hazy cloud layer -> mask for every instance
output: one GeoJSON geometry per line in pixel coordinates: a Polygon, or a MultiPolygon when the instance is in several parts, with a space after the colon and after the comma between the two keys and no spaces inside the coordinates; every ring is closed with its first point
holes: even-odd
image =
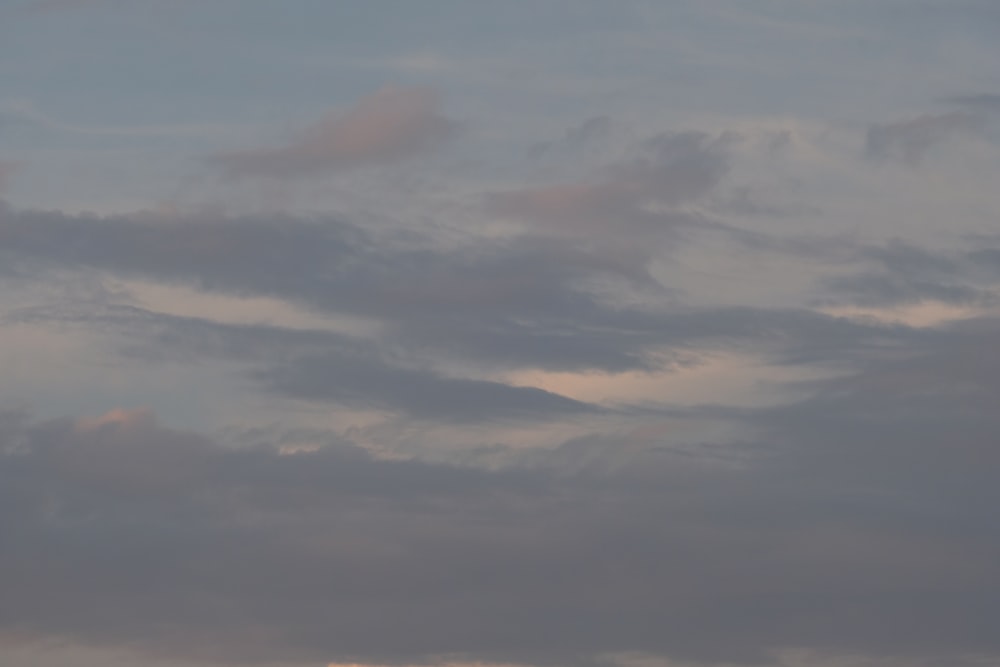
{"type": "Polygon", "coordinates": [[[17,163],[8,161],[0,161],[0,194],[2,194],[7,188],[8,181],[18,168],[19,166],[17,163]]]}
{"type": "MultiPolygon", "coordinates": [[[[38,308],[9,313],[6,322],[77,322],[124,336],[122,349],[143,359],[235,359],[243,363],[257,386],[283,396],[454,422],[596,413],[600,408],[536,388],[511,385],[480,376],[462,377],[455,364],[482,370],[655,371],[698,363],[719,351],[751,353],[785,365],[855,364],[939,336],[937,331],[833,317],[804,308],[683,306],[641,265],[631,265],[613,242],[589,247],[567,240],[530,234],[502,240],[483,238],[434,249],[431,236],[393,232],[370,233],[355,225],[329,218],[138,215],[100,218],[8,209],[0,212],[5,270],[19,281],[103,274],[185,285],[200,291],[240,297],[278,297],[333,316],[364,317],[377,327],[365,337],[271,326],[226,325],[201,318],[177,318],[133,308],[100,305],[38,308]],[[617,303],[612,290],[631,295],[631,303],[617,303]]],[[[996,272],[991,270],[991,248],[982,242],[975,251],[932,252],[896,240],[883,245],[847,245],[831,239],[835,252],[825,253],[820,239],[807,246],[736,236],[747,252],[802,253],[831,264],[831,272],[820,285],[819,302],[879,306],[929,302],[989,305],[995,301],[996,272]],[[847,256],[856,270],[846,274],[838,268],[847,256]]]]}
{"type": "Polygon", "coordinates": [[[983,141],[989,138],[991,127],[996,127],[995,122],[1000,111],[1000,95],[982,93],[949,97],[946,101],[960,109],[938,114],[923,114],[915,117],[869,126],[866,139],[866,153],[869,158],[879,161],[895,160],[914,165],[920,162],[932,149],[950,139],[964,138],[983,141]]]}
{"type": "Polygon", "coordinates": [[[999,500],[993,479],[1000,464],[993,441],[998,376],[990,361],[995,323],[955,330],[951,344],[824,385],[816,398],[780,408],[744,413],[747,440],[673,451],[638,431],[589,438],[493,472],[417,461],[383,461],[344,441],[317,442],[318,449],[283,455],[272,445],[227,450],[202,437],[159,427],[145,412],[115,412],[100,418],[39,422],[11,413],[3,419],[3,578],[10,614],[0,618],[7,631],[109,645],[126,643],[144,651],[230,661],[419,661],[448,655],[463,659],[566,664],[625,649],[697,660],[757,661],[778,648],[806,645],[835,651],[961,662],[961,655],[1000,651],[989,619],[997,613],[999,537],[988,510],[999,500]],[[960,357],[979,360],[967,373],[960,357]],[[102,599],[100,615],[88,601],[102,599]]]}
{"type": "Polygon", "coordinates": [[[455,247],[433,248],[433,239],[377,239],[356,226],[333,219],[189,218],[72,217],[53,213],[18,212],[8,209],[0,212],[0,225],[8,241],[3,250],[6,271],[26,275],[97,269],[119,275],[185,284],[199,289],[236,295],[265,295],[287,299],[331,313],[345,313],[381,319],[405,338],[410,329],[427,335],[429,345],[442,333],[480,348],[489,362],[490,337],[507,349],[491,353],[497,362],[506,357],[512,365],[544,363],[545,350],[552,350],[551,364],[571,367],[589,363],[601,369],[642,365],[641,356],[600,351],[601,329],[649,328],[649,317],[634,308],[617,307],[600,298],[590,287],[603,281],[649,282],[642,269],[586,249],[542,239],[484,240],[455,247]],[[524,361],[502,334],[507,330],[519,331],[526,342],[524,361]],[[558,352],[551,338],[568,339],[570,347],[558,352]],[[571,335],[581,330],[579,343],[571,335]]]}
{"type": "Polygon", "coordinates": [[[1000,415],[1000,235],[997,11],[990,2],[597,2],[590,0],[497,3],[218,0],[210,3],[77,1],[14,2],[0,21],[0,659],[2,667],[404,667],[982,667],[1000,664],[1000,530],[997,523],[1000,415]]]}
{"type": "Polygon", "coordinates": [[[882,307],[931,301],[962,305],[986,305],[995,303],[997,297],[995,276],[988,269],[995,249],[990,247],[954,252],[935,252],[912,246],[896,238],[883,246],[858,249],[857,256],[863,266],[870,265],[850,274],[832,277],[825,282],[832,292],[830,297],[858,305],[882,307]]]}
{"type": "Polygon", "coordinates": [[[1000,95],[988,93],[956,96],[949,99],[949,101],[957,105],[967,107],[975,110],[993,113],[1000,112],[1000,95]]]}
{"type": "Polygon", "coordinates": [[[963,135],[974,135],[984,128],[985,122],[983,118],[973,114],[958,111],[935,115],[924,115],[910,119],[875,125],[868,129],[866,145],[866,152],[869,158],[880,160],[897,160],[912,164],[916,164],[936,145],[950,138],[963,135]]]}
{"type": "Polygon", "coordinates": [[[517,419],[532,421],[576,414],[601,413],[601,408],[536,388],[515,386],[486,380],[447,377],[430,369],[406,364],[407,358],[389,358],[372,340],[319,330],[303,330],[260,325],[223,324],[208,320],[163,315],[132,307],[112,306],[106,309],[90,304],[84,314],[76,310],[27,309],[10,313],[0,324],[55,323],[82,325],[103,335],[119,353],[137,361],[172,364],[235,361],[243,363],[248,377],[261,389],[285,397],[358,408],[399,412],[412,418],[462,422],[517,419]]]}
{"type": "MultiPolygon", "coordinates": [[[[767,340],[771,331],[785,331],[782,345],[809,340],[815,345],[837,337],[897,335],[892,329],[837,319],[808,311],[735,307],[709,309],[671,304],[670,299],[622,306],[601,293],[602,281],[617,281],[638,290],[665,291],[643,271],[591,250],[534,236],[504,241],[486,240],[437,251],[417,237],[380,239],[351,224],[331,219],[192,217],[78,217],[7,209],[0,218],[0,228],[6,236],[5,266],[14,273],[31,276],[100,269],[115,275],[181,283],[210,292],[281,297],[329,312],[371,317],[383,323],[383,335],[398,345],[412,345],[511,366],[620,369],[653,367],[656,346],[703,344],[710,340],[767,340]]],[[[903,283],[953,279],[972,259],[932,254],[899,242],[884,246],[858,247],[852,253],[858,264],[880,266],[883,275],[903,283]]],[[[989,263],[989,249],[980,248],[976,265],[989,263]]],[[[869,274],[865,268],[850,277],[862,282],[869,274]]],[[[833,282],[838,293],[851,286],[833,282]]],[[[979,282],[990,285],[988,273],[979,282]]]]}

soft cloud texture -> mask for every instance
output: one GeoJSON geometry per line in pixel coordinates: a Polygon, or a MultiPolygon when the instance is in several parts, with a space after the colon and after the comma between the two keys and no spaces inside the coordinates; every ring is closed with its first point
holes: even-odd
{"type": "Polygon", "coordinates": [[[7,161],[0,161],[0,193],[3,193],[7,187],[8,181],[19,167],[18,163],[7,161]]]}
{"type": "MultiPolygon", "coordinates": [[[[1,467],[5,531],[0,560],[5,598],[18,614],[0,616],[0,625],[24,638],[53,636],[112,646],[120,643],[167,656],[229,662],[413,662],[449,656],[453,659],[565,664],[628,648],[692,660],[757,661],[780,648],[796,646],[931,659],[998,650],[989,620],[997,610],[997,535],[982,533],[996,499],[991,415],[953,414],[972,428],[961,447],[946,454],[934,442],[950,425],[919,418],[921,391],[912,406],[875,385],[897,373],[885,367],[842,386],[836,395],[750,416],[747,425],[761,440],[687,451],[664,448],[655,436],[638,432],[589,437],[491,472],[453,465],[381,460],[334,436],[294,454],[265,442],[228,450],[202,437],[160,427],[146,411],[117,411],[99,418],[37,422],[15,413],[4,416],[1,467]],[[100,615],[87,611],[93,598],[102,601],[100,615]],[[823,414],[823,432],[808,433],[823,414]]],[[[934,407],[936,420],[975,396],[995,398],[995,381],[934,407]]]]}
{"type": "Polygon", "coordinates": [[[982,117],[969,113],[956,111],[937,115],[925,115],[909,119],[874,125],[868,129],[866,144],[866,152],[869,157],[876,160],[898,160],[910,164],[916,164],[936,145],[950,138],[964,135],[968,136],[980,133],[985,128],[985,121],[982,117]]]}
{"type": "Polygon", "coordinates": [[[17,3],[0,24],[0,166],[7,178],[0,212],[0,663],[6,667],[323,667],[327,665],[492,667],[982,667],[1000,664],[1000,535],[996,524],[1000,382],[1000,237],[997,10],[988,2],[763,1],[419,3],[220,0],[209,2],[17,3]]]}
{"type": "Polygon", "coordinates": [[[332,112],[313,125],[303,130],[286,145],[273,148],[248,149],[221,153],[210,158],[210,162],[231,177],[258,176],[276,178],[287,178],[393,162],[434,147],[451,137],[457,129],[457,123],[440,114],[438,95],[431,89],[408,87],[387,87],[367,96],[346,112],[332,112]]]}
{"type": "Polygon", "coordinates": [[[491,208],[499,215],[524,219],[528,223],[556,232],[598,235],[626,244],[637,242],[641,244],[647,235],[689,228],[718,226],[674,207],[698,200],[717,186],[727,171],[726,145],[739,139],[731,133],[713,137],[699,131],[657,135],[645,140],[637,147],[635,156],[609,166],[604,178],[592,182],[561,184],[493,194],[489,198],[491,208]]]}

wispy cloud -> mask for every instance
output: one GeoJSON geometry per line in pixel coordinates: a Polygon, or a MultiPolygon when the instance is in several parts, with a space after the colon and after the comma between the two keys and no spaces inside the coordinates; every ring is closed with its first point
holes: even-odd
{"type": "Polygon", "coordinates": [[[868,130],[866,141],[866,153],[869,158],[876,160],[896,160],[911,164],[917,164],[932,148],[948,139],[961,136],[975,136],[985,128],[985,120],[978,115],[960,111],[955,111],[943,114],[931,115],[924,115],[909,119],[873,125],[868,130]]]}
{"type": "Polygon", "coordinates": [[[976,94],[964,95],[947,98],[947,101],[953,104],[965,107],[972,110],[994,113],[1000,113],[1000,94],[990,93],[980,93],[976,94]]]}
{"type": "Polygon", "coordinates": [[[756,2],[548,2],[176,0],[0,0],[1,25],[0,199],[0,663],[14,667],[417,665],[455,667],[932,667],[1000,665],[1000,533],[997,528],[1000,413],[1000,190],[997,10],[990,1],[756,2]]]}
{"type": "Polygon", "coordinates": [[[642,141],[635,150],[635,156],[609,165],[599,177],[587,181],[549,185],[492,193],[487,196],[487,206],[495,214],[524,222],[529,227],[560,235],[577,236],[602,243],[606,248],[642,256],[650,250],[649,239],[695,229],[725,229],[723,225],[682,207],[698,201],[718,186],[727,173],[729,164],[727,146],[739,140],[737,135],[728,132],[718,136],[693,131],[655,135],[642,141]]]}
{"type": "Polygon", "coordinates": [[[230,177],[259,176],[277,178],[286,178],[377,164],[391,163],[437,146],[455,134],[459,124],[441,114],[437,92],[424,88],[388,87],[360,100],[354,107],[344,112],[332,112],[316,123],[300,132],[290,143],[272,148],[257,148],[220,153],[209,158],[209,162],[230,177]]]}

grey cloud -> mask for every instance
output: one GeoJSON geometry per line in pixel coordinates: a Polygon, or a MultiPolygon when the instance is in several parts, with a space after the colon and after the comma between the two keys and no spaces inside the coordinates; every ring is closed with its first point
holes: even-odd
{"type": "MultiPolygon", "coordinates": [[[[431,236],[368,232],[350,223],[330,218],[129,215],[102,217],[14,210],[0,207],[1,271],[22,277],[80,275],[95,271],[173,283],[236,296],[272,296],[335,315],[341,313],[372,318],[380,327],[374,343],[403,351],[419,364],[447,359],[487,369],[542,368],[557,370],[653,370],[696,358],[700,348],[772,345],[775,354],[804,361],[855,353],[886,339],[904,340],[913,333],[845,322],[806,311],[742,308],[691,309],[672,305],[672,293],[652,279],[630,249],[589,245],[587,240],[527,235],[506,239],[459,240],[446,245],[431,236]],[[614,293],[638,294],[643,300],[622,303],[614,293]]],[[[789,240],[750,234],[733,236],[748,248],[808,256],[835,263],[869,264],[875,268],[827,279],[824,298],[878,304],[928,298],[986,302],[994,287],[983,243],[976,255],[928,251],[901,243],[867,247],[834,239],[789,240]]],[[[318,345],[297,351],[303,357],[329,354],[318,345]]],[[[682,139],[683,146],[700,146],[696,139],[682,139]]],[[[340,340],[348,351],[357,343],[340,340]]]]}
{"type": "Polygon", "coordinates": [[[897,239],[878,246],[861,246],[856,249],[855,261],[875,266],[875,269],[866,269],[846,275],[830,276],[823,281],[824,287],[832,292],[833,300],[857,305],[882,307],[933,301],[963,305],[986,305],[996,301],[996,276],[988,272],[992,248],[982,248],[978,250],[927,250],[897,239]]]}
{"type": "Polygon", "coordinates": [[[447,326],[406,330],[410,339],[431,347],[435,335],[441,337],[440,348],[467,353],[470,358],[522,354],[527,360],[536,357],[536,367],[560,367],[560,354],[567,356],[567,368],[579,368],[576,356],[590,353],[628,355],[622,362],[622,369],[667,369],[671,366],[697,362],[701,354],[719,350],[752,352],[763,355],[777,363],[800,364],[857,361],[874,352],[907,345],[912,341],[935,335],[933,331],[916,329],[902,325],[886,325],[829,316],[805,309],[738,307],[674,307],[649,312],[625,311],[610,313],[606,331],[590,331],[586,328],[535,332],[513,324],[496,329],[468,327],[466,334],[448,336],[447,326]],[[546,364],[544,358],[549,348],[565,345],[562,351],[551,349],[556,363],[546,364]]]}
{"type": "Polygon", "coordinates": [[[974,244],[974,248],[966,253],[965,258],[973,267],[977,271],[986,276],[986,280],[1000,280],[1000,237],[993,235],[973,235],[969,240],[974,244]]]}
{"type": "Polygon", "coordinates": [[[903,660],[905,664],[962,664],[965,657],[1000,654],[991,619],[998,613],[1000,536],[990,513],[997,501],[996,428],[995,326],[981,321],[919,348],[909,359],[876,364],[860,374],[823,383],[814,397],[786,407],[734,413],[764,445],[727,443],[731,452],[748,451],[737,465],[721,461],[695,442],[684,457],[671,456],[653,430],[573,440],[545,458],[533,452],[493,472],[448,464],[380,460],[338,438],[316,451],[281,455],[275,447],[227,448],[200,436],[162,428],[145,412],[116,412],[99,419],[36,422],[11,412],[0,421],[0,587],[5,595],[0,630],[91,645],[128,645],[145,654],[230,663],[416,662],[440,660],[488,660],[546,664],[593,664],[610,652],[635,651],[704,663],[765,664],[774,650],[790,647],[903,660]],[[577,465],[598,453],[622,462],[614,466],[577,465]],[[953,358],[955,354],[988,360],[981,372],[953,358]],[[976,379],[965,392],[953,392],[955,379],[976,379]]]}
{"type": "Polygon", "coordinates": [[[980,93],[981,94],[965,95],[952,97],[947,100],[952,103],[961,106],[977,111],[992,113],[1000,112],[1000,94],[980,93]]]}
{"type": "Polygon", "coordinates": [[[886,269],[894,273],[949,276],[957,274],[961,266],[958,261],[939,252],[932,252],[916,246],[899,239],[894,239],[882,246],[872,246],[864,249],[864,253],[867,257],[879,262],[884,265],[886,269]]]}
{"type": "Polygon", "coordinates": [[[973,136],[982,132],[986,126],[986,120],[978,114],[962,111],[955,111],[936,115],[928,114],[905,120],[873,125],[868,129],[865,150],[868,158],[880,161],[896,160],[911,164],[917,164],[935,146],[948,139],[962,135],[973,136]]]}
{"type": "MultiPolygon", "coordinates": [[[[943,509],[962,504],[964,509],[952,519],[974,532],[978,541],[994,550],[1000,548],[1000,537],[988,512],[997,488],[990,481],[1000,463],[995,435],[999,420],[993,407],[1000,398],[1000,358],[994,345],[1000,325],[995,318],[977,318],[942,327],[936,337],[913,343],[899,354],[873,359],[856,373],[817,382],[802,388],[810,397],[791,405],[765,410],[750,419],[765,428],[762,436],[782,453],[781,467],[817,470],[815,482],[860,497],[881,496],[913,511],[943,509]],[[823,482],[819,470],[826,471],[834,482],[823,482]]],[[[933,529],[946,534],[945,525],[933,529]]]]}
{"type": "Polygon", "coordinates": [[[347,313],[377,318],[404,339],[410,331],[457,339],[484,351],[488,362],[538,363],[568,339],[569,343],[552,355],[552,366],[566,368],[582,364],[610,370],[643,366],[641,356],[603,348],[613,342],[607,334],[642,314],[632,309],[612,306],[599,293],[603,287],[624,284],[640,289],[663,290],[626,256],[601,252],[573,242],[529,236],[508,240],[480,240],[453,247],[435,247],[434,238],[390,236],[377,238],[348,223],[330,219],[125,216],[103,218],[20,211],[0,208],[0,228],[5,237],[2,270],[24,276],[99,269],[124,277],[140,277],[236,295],[263,295],[281,298],[330,313],[347,313]],[[528,344],[522,357],[515,345],[500,350],[475,339],[497,340],[512,326],[528,344]]]}
{"type": "Polygon", "coordinates": [[[531,157],[538,158],[554,152],[559,153],[579,150],[608,138],[614,125],[613,121],[608,116],[598,116],[587,119],[578,125],[569,128],[558,140],[541,142],[532,145],[528,152],[531,157]]]}
{"type": "Polygon", "coordinates": [[[0,194],[6,191],[11,177],[17,170],[20,166],[20,164],[16,162],[0,160],[0,194]]]}
{"type": "Polygon", "coordinates": [[[262,389],[284,397],[324,402],[355,408],[381,410],[404,414],[412,418],[457,423],[515,419],[528,421],[604,412],[603,408],[532,387],[513,386],[494,381],[447,377],[433,370],[405,365],[407,360],[389,356],[374,341],[323,330],[307,330],[259,325],[225,324],[203,319],[171,316],[132,307],[112,305],[100,309],[89,303],[79,309],[33,308],[8,313],[0,323],[62,322],[88,326],[91,330],[101,331],[120,353],[133,360],[161,363],[203,363],[207,361],[234,360],[248,367],[247,375],[262,389]]]}
{"type": "Polygon", "coordinates": [[[729,163],[727,147],[739,137],[731,132],[713,136],[700,131],[659,134],[640,143],[630,158],[611,165],[600,178],[587,182],[562,184],[493,193],[487,197],[488,207],[499,215],[523,220],[551,233],[564,234],[585,234],[609,244],[649,252],[648,242],[650,235],[696,229],[727,230],[727,225],[678,209],[679,205],[695,201],[712,191],[728,172],[729,163]]]}
{"type": "MultiPolygon", "coordinates": [[[[54,103],[89,94],[84,114],[186,113],[254,97],[225,75],[243,29],[269,42],[256,54],[267,73],[308,72],[354,85],[386,64],[384,49],[412,54],[409,75],[450,81],[470,109],[504,104],[480,148],[524,145],[507,135],[559,115],[612,107],[643,123],[697,114],[707,128],[724,114],[752,135],[675,131],[621,147],[629,129],[599,116],[558,135],[518,185],[498,181],[522,164],[477,164],[454,179],[436,169],[385,182],[381,169],[441,148],[458,130],[433,90],[388,88],[275,143],[246,144],[206,158],[199,168],[210,175],[282,190],[281,179],[374,175],[384,189],[305,188],[296,207],[325,201],[349,211],[377,198],[378,227],[331,215],[67,214],[0,206],[0,391],[38,404],[41,417],[0,408],[0,664],[13,644],[68,647],[57,660],[80,667],[74,648],[114,651],[121,665],[316,667],[323,665],[518,665],[538,667],[733,667],[814,666],[961,667],[1000,665],[1000,445],[1000,318],[980,318],[921,327],[834,316],[794,304],[888,306],[929,302],[996,307],[1000,288],[1000,236],[927,246],[808,234],[884,235],[895,229],[959,240],[997,205],[976,160],[940,177],[969,192],[944,229],[928,229],[929,208],[901,227],[898,219],[934,195],[907,199],[900,173],[843,163],[844,131],[808,114],[856,116],[851,94],[902,70],[871,102],[880,108],[993,75],[973,58],[997,53],[982,18],[1000,16],[998,0],[819,3],[549,3],[494,3],[484,24],[481,3],[447,2],[448,15],[407,1],[334,12],[358,21],[309,27],[308,14],[340,3],[250,3],[245,0],[117,30],[131,44],[152,28],[153,52],[177,52],[168,29],[184,28],[184,58],[117,67],[114,44],[63,72],[38,94],[54,103]],[[212,90],[165,86],[166,108],[121,77],[141,71],[167,83],[203,62],[212,90]],[[102,416],[49,418],[73,406],[141,399],[178,421],[165,427],[150,410],[116,409],[102,416]],[[203,319],[145,311],[118,286],[188,313],[221,309],[203,319]],[[417,72],[430,45],[462,63],[461,70],[417,72]],[[556,184],[532,179],[569,161],[571,175],[600,160],[604,167],[556,184]],[[581,402],[604,385],[614,398],[655,386],[633,404],[581,402]],[[861,60],[890,55],[860,72],[840,67],[846,42],[861,60]],[[187,430],[189,420],[238,423],[217,437],[187,430]],[[566,387],[566,396],[500,379],[513,376],[566,387]],[[768,205],[771,199],[825,207],[823,216],[768,205]],[[210,318],[274,317],[274,325],[225,323],[210,318]],[[705,361],[705,370],[666,378],[671,369],[705,361]],[[253,312],[243,296],[282,301],[253,312]],[[132,93],[132,106],[92,93],[132,93]],[[779,73],[792,41],[800,59],[779,73]],[[762,30],[784,44],[761,51],[762,30]],[[230,25],[247,3],[250,24],[230,25]],[[343,433],[302,423],[345,424],[343,433]],[[305,320],[338,330],[293,328],[305,320]],[[474,188],[508,189],[475,199],[474,188]],[[874,208],[887,214],[862,231],[874,208]]],[[[915,164],[996,137],[996,94],[952,98],[944,112],[870,126],[863,160],[915,164]]],[[[112,181],[123,140],[75,140],[63,125],[42,144],[18,135],[17,144],[65,171],[97,153],[112,181]]],[[[13,40],[35,69],[12,68],[15,91],[66,60],[74,12],[64,25],[13,40]]],[[[81,181],[60,194],[42,184],[18,197],[62,197],[115,208],[142,191],[172,189],[134,174],[136,190],[101,195],[81,181]]],[[[317,98],[306,77],[278,82],[269,109],[317,98]]],[[[14,5],[58,8],[97,0],[14,0],[14,5]]],[[[180,163],[160,152],[155,170],[169,179],[180,163]]],[[[236,198],[187,184],[178,196],[236,198]]]]}
{"type": "Polygon", "coordinates": [[[169,282],[193,283],[205,289],[230,289],[275,294],[303,276],[296,268],[303,265],[313,268],[336,262],[370,247],[371,240],[359,228],[332,220],[314,221],[281,217],[232,219],[222,216],[193,216],[182,218],[141,213],[131,216],[72,216],[55,212],[19,211],[0,205],[0,226],[6,239],[1,252],[9,269],[31,270],[36,265],[44,269],[65,270],[96,268],[127,275],[141,275],[169,282]]]}
{"type": "Polygon", "coordinates": [[[863,362],[873,355],[883,354],[936,334],[932,331],[920,330],[901,325],[886,325],[828,316],[802,309],[772,309],[741,307],[691,310],[684,316],[675,318],[671,330],[677,341],[697,345],[716,345],[723,349],[752,350],[769,358],[773,363],[804,364],[833,362],[843,364],[863,362]]]}
{"type": "Polygon", "coordinates": [[[578,126],[569,128],[564,135],[564,141],[571,145],[575,145],[582,144],[603,138],[607,136],[613,127],[613,121],[607,116],[596,116],[588,119],[578,126]]]}
{"type": "Polygon", "coordinates": [[[666,204],[676,204],[700,198],[716,187],[729,170],[727,149],[731,144],[740,140],[739,134],[731,132],[724,132],[716,136],[694,131],[683,132],[661,134],[648,139],[641,145],[639,154],[634,159],[611,166],[611,173],[615,181],[627,184],[627,188],[636,190],[638,194],[666,204]]]}
{"type": "MultiPolygon", "coordinates": [[[[154,313],[139,308],[96,303],[25,309],[9,312],[1,323],[58,322],[80,324],[102,333],[118,350],[136,360],[196,362],[220,358],[254,363],[273,388],[284,387],[295,394],[295,377],[304,381],[299,391],[304,396],[336,395],[336,369],[341,363],[348,377],[360,372],[384,379],[387,392],[395,373],[407,374],[423,366],[424,381],[433,385],[435,374],[425,366],[435,359],[489,362],[504,366],[578,370],[595,366],[589,355],[607,358],[605,364],[621,357],[621,369],[660,369],[697,362],[701,354],[721,350],[761,353],[777,364],[810,364],[864,362],[871,357],[939,336],[938,331],[834,317],[803,309],[774,309],[743,307],[711,308],[676,308],[659,312],[630,311],[609,312],[605,331],[589,332],[586,327],[533,331],[511,324],[497,329],[447,320],[364,339],[324,330],[291,329],[277,326],[226,324],[198,318],[187,318],[154,313]],[[311,364],[331,370],[325,382],[307,381],[311,364]]],[[[413,376],[397,387],[413,386],[413,376]]],[[[339,391],[348,396],[350,384],[339,391]]]]}
{"type": "Polygon", "coordinates": [[[437,146],[455,134],[458,124],[442,115],[438,109],[438,97],[434,91],[424,88],[387,87],[361,100],[353,108],[343,113],[331,113],[284,146],[233,151],[212,156],[208,161],[230,177],[261,176],[265,177],[288,178],[376,164],[390,163],[437,146]]]}
{"type": "Polygon", "coordinates": [[[127,276],[140,276],[233,294],[257,294],[289,299],[331,312],[343,311],[366,315],[436,315],[459,308],[470,314],[513,308],[535,313],[557,311],[576,302],[594,299],[573,285],[604,276],[633,281],[649,281],[642,269],[569,244],[538,238],[475,242],[468,246],[435,247],[435,239],[410,235],[375,237],[352,224],[333,219],[192,217],[178,218],[139,215],[101,218],[21,211],[0,210],[0,226],[7,240],[2,250],[7,268],[100,269],[127,276]]]}
{"type": "Polygon", "coordinates": [[[439,362],[479,362],[493,358],[498,366],[518,356],[517,365],[533,363],[535,368],[584,368],[596,365],[589,355],[603,355],[607,364],[614,354],[632,367],[665,369],[699,363],[702,357],[718,350],[753,352],[779,364],[835,364],[842,369],[865,364],[941,336],[939,331],[852,321],[807,311],[745,308],[677,309],[660,313],[624,313],[617,327],[593,336],[582,330],[520,332],[514,326],[492,332],[492,337],[477,337],[488,330],[467,326],[457,335],[449,320],[437,326],[362,338],[329,331],[294,329],[276,326],[226,324],[202,319],[153,313],[136,307],[88,302],[65,306],[36,307],[8,312],[0,324],[71,324],[99,333],[102,346],[134,362],[203,364],[223,361],[236,362],[243,376],[259,389],[281,397],[373,410],[446,424],[552,420],[599,415],[614,416],[658,414],[663,408],[655,405],[594,405],[535,388],[469,377],[445,375],[434,369],[439,362]]]}
{"type": "Polygon", "coordinates": [[[512,386],[498,382],[460,378],[450,378],[426,371],[382,367],[341,357],[317,356],[297,359],[292,362],[260,372],[257,376],[269,389],[289,396],[313,400],[335,401],[352,407],[401,410],[415,417],[447,419],[454,422],[511,419],[525,420],[601,412],[598,407],[536,388],[512,386]]]}
{"type": "MultiPolygon", "coordinates": [[[[791,309],[723,308],[613,309],[557,291],[525,298],[515,290],[493,320],[467,292],[441,294],[425,285],[449,285],[477,265],[493,277],[534,274],[545,287],[604,265],[589,255],[568,254],[573,272],[531,273],[560,247],[492,246],[468,266],[424,250],[377,243],[351,226],[331,221],[194,221],[81,218],[6,212],[4,233],[21,268],[84,266],[184,282],[237,294],[278,294],[383,317],[389,340],[431,346],[444,355],[460,340],[469,358],[536,355],[568,339],[565,364],[599,350],[643,360],[648,350],[752,349],[779,363],[835,363],[850,376],[802,385],[806,398],[791,405],[760,410],[693,409],[692,416],[743,424],[740,442],[689,442],[642,427],[658,418],[654,410],[630,415],[635,431],[576,439],[551,453],[505,454],[506,465],[492,472],[446,464],[380,460],[335,437],[320,451],[281,456],[273,447],[223,448],[205,437],[161,428],[144,413],[117,413],[100,420],[35,422],[14,413],[0,418],[0,593],[0,626],[26,636],[95,645],[132,646],[143,653],[226,662],[411,662],[450,658],[584,665],[609,652],[632,650],[704,662],[763,663],[774,649],[794,647],[960,665],[964,655],[1000,653],[990,619],[997,614],[1000,542],[990,511],[996,504],[997,324],[986,319],[930,330],[868,324],[791,309]],[[375,307],[338,290],[384,284],[367,276],[416,276],[404,287],[420,307],[388,300],[375,307]],[[504,313],[536,314],[539,331],[504,318],[504,313]],[[308,271],[338,300],[304,290],[308,271]],[[243,257],[228,260],[223,249],[236,246],[243,257]],[[434,266],[437,278],[409,271],[434,266]]],[[[543,392],[442,376],[384,356],[389,346],[329,332],[221,324],[114,306],[91,312],[22,310],[7,317],[66,318],[127,338],[135,358],[240,360],[274,391],[446,420],[573,416],[593,409],[543,392]]],[[[858,250],[858,256],[892,274],[948,280],[966,270],[967,254],[936,254],[903,243],[858,250]]],[[[990,256],[976,254],[976,266],[989,267],[990,256]]]]}
{"type": "Polygon", "coordinates": [[[991,291],[952,282],[938,282],[921,280],[906,276],[885,273],[871,272],[833,278],[825,281],[825,286],[854,305],[882,307],[933,301],[961,305],[986,304],[996,299],[991,291]]]}
{"type": "Polygon", "coordinates": [[[647,269],[650,256],[665,249],[657,235],[668,231],[671,242],[696,229],[721,230],[748,247],[789,250],[765,235],[738,230],[684,208],[713,190],[728,171],[728,146],[739,139],[734,135],[690,132],[658,135],[635,146],[632,156],[609,167],[598,182],[497,194],[492,204],[537,224],[537,229],[506,239],[443,240],[430,234],[374,234],[342,220],[326,218],[129,215],[104,217],[0,209],[0,229],[5,237],[2,270],[26,275],[97,270],[124,277],[140,277],[235,295],[266,295],[290,301],[329,313],[345,313],[378,319],[386,340],[463,357],[462,361],[502,368],[537,367],[559,370],[648,370],[677,362],[676,356],[658,349],[673,321],[661,311],[677,294],[652,278],[647,269]]]}

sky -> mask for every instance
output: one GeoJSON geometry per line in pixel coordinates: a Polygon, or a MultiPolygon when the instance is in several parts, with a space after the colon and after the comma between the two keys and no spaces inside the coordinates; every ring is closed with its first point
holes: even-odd
{"type": "Polygon", "coordinates": [[[1000,665],[1000,440],[1000,5],[994,0],[281,0],[0,0],[0,664],[9,667],[977,667],[1000,665]]]}

